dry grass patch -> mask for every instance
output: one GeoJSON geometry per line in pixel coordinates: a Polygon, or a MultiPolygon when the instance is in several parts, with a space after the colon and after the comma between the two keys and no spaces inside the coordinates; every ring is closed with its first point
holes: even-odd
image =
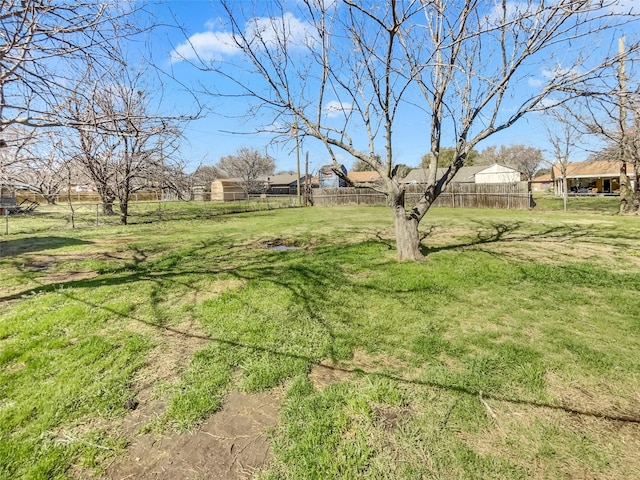
{"type": "Polygon", "coordinates": [[[538,479],[562,478],[571,479],[624,479],[637,478],[640,473],[640,424],[613,420],[591,415],[582,415],[543,406],[521,405],[495,400],[485,400],[491,410],[491,426],[476,434],[464,434],[464,440],[477,454],[503,458],[527,471],[527,478],[538,479]]]}

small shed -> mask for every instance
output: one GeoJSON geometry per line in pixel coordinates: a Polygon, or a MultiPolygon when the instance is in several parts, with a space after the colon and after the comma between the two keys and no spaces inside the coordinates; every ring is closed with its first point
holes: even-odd
{"type": "Polygon", "coordinates": [[[243,187],[242,180],[238,178],[219,179],[213,181],[211,185],[211,201],[226,201],[243,200],[248,198],[246,191],[243,187]]]}

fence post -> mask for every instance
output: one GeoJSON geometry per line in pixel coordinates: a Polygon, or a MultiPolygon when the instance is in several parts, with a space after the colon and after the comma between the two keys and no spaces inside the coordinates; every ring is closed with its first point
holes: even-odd
{"type": "Polygon", "coordinates": [[[9,233],[9,212],[8,208],[4,208],[5,224],[5,235],[8,235],[9,233]]]}

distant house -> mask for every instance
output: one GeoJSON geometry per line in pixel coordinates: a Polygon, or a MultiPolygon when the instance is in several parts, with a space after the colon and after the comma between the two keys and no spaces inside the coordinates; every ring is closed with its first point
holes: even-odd
{"type": "Polygon", "coordinates": [[[554,189],[554,182],[551,174],[548,173],[534,178],[530,182],[531,190],[535,192],[545,192],[554,189]]]}
{"type": "Polygon", "coordinates": [[[381,178],[377,171],[351,171],[347,173],[350,180],[356,183],[360,186],[372,186],[379,182],[381,178]]]}
{"type": "MultiPolygon", "coordinates": [[[[569,192],[580,194],[618,194],[620,190],[620,162],[612,160],[591,160],[593,161],[575,162],[568,163],[566,175],[569,192]]],[[[562,173],[559,165],[553,165],[553,171],[555,191],[559,196],[563,193],[562,180],[562,173]]],[[[633,183],[633,167],[629,165],[627,173],[633,183]]]]}
{"type": "MultiPolygon", "coordinates": [[[[461,167],[453,178],[452,183],[468,183],[485,184],[490,183],[494,184],[515,183],[521,181],[521,173],[509,167],[497,164],[488,166],[484,165],[480,166],[473,166],[461,167]]],[[[419,184],[426,183],[429,175],[429,169],[413,169],[401,182],[412,184],[419,184]]],[[[436,172],[437,178],[441,178],[447,170],[447,168],[438,168],[436,172]]]]}
{"type": "Polygon", "coordinates": [[[265,187],[266,193],[276,195],[288,195],[296,193],[297,179],[297,174],[281,174],[266,177],[265,182],[265,187]]]}
{"type": "MultiPolygon", "coordinates": [[[[333,188],[346,187],[348,186],[347,182],[342,179],[335,173],[333,165],[325,165],[320,168],[318,176],[319,188],[333,188]]],[[[347,171],[343,164],[342,166],[341,164],[340,169],[347,176],[347,171]]]]}
{"type": "MultiPolygon", "coordinates": [[[[297,192],[297,175],[293,174],[282,174],[259,178],[254,182],[258,187],[256,191],[271,195],[295,195],[297,192]]],[[[226,179],[218,178],[211,183],[211,201],[226,201],[243,200],[249,197],[244,189],[245,185],[243,180],[239,178],[230,178],[226,179]]],[[[301,178],[301,188],[307,183],[314,185],[315,180],[310,174],[306,178],[304,174],[301,178]]]]}
{"type": "MultiPolygon", "coordinates": [[[[297,183],[298,179],[297,174],[280,174],[266,177],[265,182],[265,192],[272,195],[295,195],[297,192],[297,183]]],[[[301,175],[300,179],[301,183],[301,188],[303,188],[306,183],[313,183],[313,177],[310,175],[301,175]]]]}

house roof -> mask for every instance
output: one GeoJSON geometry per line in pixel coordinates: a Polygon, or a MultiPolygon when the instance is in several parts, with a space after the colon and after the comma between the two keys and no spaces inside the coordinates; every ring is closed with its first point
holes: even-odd
{"type": "Polygon", "coordinates": [[[480,175],[509,174],[520,174],[521,172],[509,166],[503,165],[497,163],[493,163],[493,164],[486,166],[481,170],[475,173],[475,175],[480,175]]]}
{"type": "MultiPolygon", "coordinates": [[[[263,180],[268,183],[272,186],[283,185],[287,186],[293,183],[297,182],[297,174],[281,174],[277,175],[268,176],[263,180]]],[[[304,175],[300,175],[301,179],[304,179],[304,175]]]]}
{"type": "Polygon", "coordinates": [[[552,181],[552,177],[550,173],[542,175],[541,175],[532,179],[531,182],[538,183],[547,183],[552,181]]]}
{"type": "Polygon", "coordinates": [[[349,179],[357,183],[367,183],[374,182],[380,179],[380,174],[376,171],[349,171],[348,174],[349,179]]]}
{"type": "MultiPolygon", "coordinates": [[[[588,178],[605,176],[603,177],[618,177],[620,174],[620,162],[613,160],[589,160],[582,162],[569,162],[567,165],[567,177],[572,178],[588,178]]],[[[556,178],[562,176],[560,168],[556,163],[553,167],[556,178]]],[[[628,174],[633,174],[633,168],[630,164],[628,167],[628,174]]]]}
{"type": "MultiPolygon", "coordinates": [[[[454,177],[452,181],[456,183],[473,183],[476,174],[488,168],[487,164],[480,166],[469,166],[460,168],[454,177]]],[[[405,183],[426,183],[430,169],[419,168],[411,170],[407,176],[401,181],[405,183]]],[[[437,178],[441,178],[448,169],[443,167],[436,170],[437,178]]]]}

